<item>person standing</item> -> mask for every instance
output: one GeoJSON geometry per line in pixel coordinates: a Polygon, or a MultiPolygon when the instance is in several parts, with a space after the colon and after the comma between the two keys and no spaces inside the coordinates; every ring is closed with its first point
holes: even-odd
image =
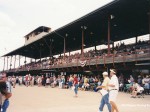
{"type": "Polygon", "coordinates": [[[29,82],[29,76],[27,74],[25,77],[25,84],[27,88],[29,85],[28,80],[29,82]]]}
{"type": "Polygon", "coordinates": [[[100,93],[102,94],[101,104],[100,102],[99,112],[102,112],[105,104],[107,105],[109,112],[111,112],[111,106],[109,102],[109,95],[108,90],[108,86],[110,79],[108,77],[108,73],[106,72],[101,73],[103,74],[104,79],[102,85],[97,87],[97,90],[101,88],[103,89],[99,91],[101,92],[100,93]]]}
{"type": "Polygon", "coordinates": [[[35,78],[36,77],[32,76],[31,81],[31,86],[34,86],[35,78]]]}
{"type": "Polygon", "coordinates": [[[12,79],[13,88],[15,88],[16,84],[16,77],[14,75],[12,79]]]}
{"type": "Polygon", "coordinates": [[[68,85],[70,89],[72,86],[73,79],[72,75],[70,75],[68,85]]]}
{"type": "Polygon", "coordinates": [[[61,79],[61,85],[62,83],[61,88],[63,89],[65,85],[65,76],[63,75],[61,79]]]}
{"type": "Polygon", "coordinates": [[[21,87],[22,83],[22,76],[19,76],[19,84],[21,87]]]}
{"type": "Polygon", "coordinates": [[[77,75],[74,75],[73,85],[74,87],[75,97],[78,97],[78,80],[77,75]]]}
{"type": "Polygon", "coordinates": [[[118,108],[116,104],[116,100],[118,93],[119,88],[119,84],[118,79],[116,75],[116,70],[114,69],[110,69],[110,74],[111,78],[109,84],[108,83],[109,89],[109,99],[112,109],[111,107],[112,112],[114,112],[115,109],[117,111],[115,112],[119,112],[118,108]]]}
{"type": "Polygon", "coordinates": [[[9,107],[9,99],[12,95],[11,90],[11,86],[9,82],[7,82],[7,78],[5,73],[2,73],[4,74],[0,76],[0,112],[2,108],[2,112],[6,112],[8,107],[9,107]],[[2,105],[2,103],[2,95],[6,98],[4,100],[2,105]]]}

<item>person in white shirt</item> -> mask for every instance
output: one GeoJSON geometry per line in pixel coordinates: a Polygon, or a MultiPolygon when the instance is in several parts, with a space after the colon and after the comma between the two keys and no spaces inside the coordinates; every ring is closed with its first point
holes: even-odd
{"type": "Polygon", "coordinates": [[[46,82],[46,86],[44,87],[48,87],[50,84],[50,79],[51,78],[47,77],[46,82]]]}
{"type": "Polygon", "coordinates": [[[110,69],[110,74],[111,78],[109,84],[108,83],[109,89],[109,99],[112,109],[111,107],[112,112],[114,112],[116,109],[116,112],[119,112],[118,108],[115,102],[117,97],[119,88],[119,84],[118,79],[116,75],[116,70],[114,69],[110,69]]]}
{"type": "Polygon", "coordinates": [[[150,86],[149,88],[150,79],[148,75],[143,79],[144,90],[145,88],[145,94],[149,94],[149,90],[150,86]]]}
{"type": "Polygon", "coordinates": [[[144,88],[140,86],[137,82],[137,80],[135,80],[132,87],[133,90],[131,95],[133,95],[130,97],[135,98],[136,98],[138,92],[139,93],[141,92],[139,91],[144,91],[144,88]]]}
{"type": "Polygon", "coordinates": [[[22,85],[22,76],[19,76],[19,85],[22,85]]]}

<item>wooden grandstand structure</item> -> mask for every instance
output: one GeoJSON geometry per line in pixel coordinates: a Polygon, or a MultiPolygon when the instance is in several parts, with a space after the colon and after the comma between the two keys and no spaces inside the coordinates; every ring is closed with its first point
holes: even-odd
{"type": "Polygon", "coordinates": [[[114,46],[113,45],[115,41],[126,39],[133,37],[136,37],[136,43],[137,41],[137,37],[143,35],[148,34],[150,35],[150,0],[114,0],[114,1],[76,20],[43,36],[39,39],[29,44],[27,44],[15,50],[2,56],[5,57],[19,55],[30,58],[35,59],[40,59],[46,57],[51,57],[55,55],[63,54],[65,60],[66,52],[70,52],[72,51],[81,49],[82,59],[78,59],[75,63],[70,62],[63,64],[53,66],[49,64],[49,67],[42,66],[30,69],[26,68],[22,69],[17,69],[3,70],[9,74],[20,73],[26,73],[30,72],[35,73],[53,72],[57,71],[58,72],[73,72],[96,71],[101,71],[105,70],[109,68],[115,68],[119,70],[131,70],[141,68],[149,69],[150,65],[140,65],[140,63],[145,63],[150,62],[150,47],[146,49],[144,54],[140,54],[134,53],[130,55],[126,55],[128,52],[120,53],[121,57],[117,57],[109,51],[111,50],[110,45],[114,46]],[[95,52],[96,50],[96,46],[106,43],[108,47],[106,56],[89,58],[86,58],[83,56],[85,47],[86,48],[95,46],[95,52]],[[86,60],[86,64],[83,68],[80,61],[83,61],[86,60]]]}

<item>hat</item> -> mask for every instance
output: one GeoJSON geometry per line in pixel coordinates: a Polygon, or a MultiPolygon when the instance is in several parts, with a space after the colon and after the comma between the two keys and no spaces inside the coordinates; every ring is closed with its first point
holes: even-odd
{"type": "Polygon", "coordinates": [[[110,69],[110,72],[114,72],[112,73],[116,74],[116,70],[114,69],[110,69]]]}
{"type": "Polygon", "coordinates": [[[108,76],[108,72],[104,72],[102,73],[104,76],[108,76]]]}
{"type": "Polygon", "coordinates": [[[139,75],[138,77],[140,78],[142,76],[139,75]]]}

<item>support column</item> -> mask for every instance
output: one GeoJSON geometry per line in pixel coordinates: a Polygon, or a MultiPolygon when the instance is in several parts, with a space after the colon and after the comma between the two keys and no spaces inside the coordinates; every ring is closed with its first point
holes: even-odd
{"type": "Polygon", "coordinates": [[[19,56],[19,68],[20,66],[20,54],[19,56]]]}
{"type": "Polygon", "coordinates": [[[8,69],[8,59],[9,57],[7,55],[7,71],[8,69]]]}
{"type": "Polygon", "coordinates": [[[84,56],[84,29],[85,31],[87,27],[85,26],[81,26],[82,32],[82,40],[81,51],[82,59],[84,56]]]}
{"type": "Polygon", "coordinates": [[[26,55],[25,57],[25,62],[24,60],[25,66],[26,68],[26,55]]]}
{"type": "Polygon", "coordinates": [[[66,39],[64,37],[64,59],[65,61],[65,57],[66,49],[66,39]]]}
{"type": "Polygon", "coordinates": [[[54,40],[51,38],[50,39],[50,57],[52,60],[52,44],[54,40]]]}
{"type": "Polygon", "coordinates": [[[111,19],[109,14],[108,21],[108,55],[110,55],[110,19],[111,19]]]}
{"type": "MultiPolygon", "coordinates": [[[[149,28],[149,43],[150,41],[150,11],[149,9],[148,16],[149,28]]],[[[150,47],[149,49],[149,56],[150,54],[150,47]]],[[[149,3],[150,5],[150,2],[149,3]]]]}
{"type": "Polygon", "coordinates": [[[5,56],[4,59],[3,71],[5,70],[5,56]]]}
{"type": "Polygon", "coordinates": [[[30,58],[30,63],[32,63],[32,58],[30,58]]]}
{"type": "Polygon", "coordinates": [[[41,45],[40,47],[40,63],[41,61],[41,45]]]}
{"type": "Polygon", "coordinates": [[[114,41],[112,45],[113,51],[115,47],[114,46],[114,41]]]}
{"type": "Polygon", "coordinates": [[[15,56],[14,64],[14,68],[15,70],[16,58],[16,54],[15,56]]]}
{"type": "Polygon", "coordinates": [[[81,55],[82,53],[82,59],[84,55],[84,53],[83,55],[84,51],[84,29],[82,29],[82,50],[81,55]]]}
{"type": "MultiPolygon", "coordinates": [[[[149,42],[150,40],[150,12],[149,10],[148,16],[149,28],[149,42]]],[[[150,2],[149,3],[150,5],[150,2]]]]}
{"type": "Polygon", "coordinates": [[[137,46],[138,41],[138,37],[136,35],[135,42],[137,46]]]}
{"type": "Polygon", "coordinates": [[[70,50],[69,52],[69,58],[70,56],[70,50]]]}
{"type": "Polygon", "coordinates": [[[10,69],[11,71],[12,61],[12,57],[11,55],[10,64],[10,69]]]}
{"type": "Polygon", "coordinates": [[[97,51],[96,44],[95,46],[95,53],[97,51]]]}

